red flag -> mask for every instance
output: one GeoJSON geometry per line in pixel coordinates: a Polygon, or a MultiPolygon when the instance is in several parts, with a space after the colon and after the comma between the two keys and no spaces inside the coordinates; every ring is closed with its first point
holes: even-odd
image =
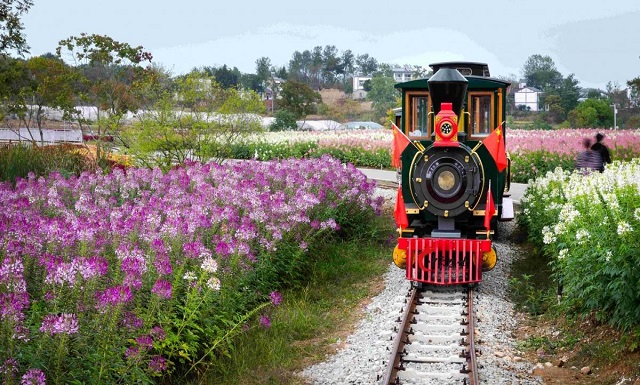
{"type": "Polygon", "coordinates": [[[505,149],[504,144],[504,139],[502,133],[502,125],[500,125],[486,138],[483,141],[483,143],[496,163],[499,172],[503,171],[507,165],[507,161],[505,149]]]}
{"type": "Polygon", "coordinates": [[[491,219],[495,213],[496,212],[495,207],[494,201],[492,196],[491,185],[491,181],[489,181],[489,187],[487,193],[484,222],[484,226],[488,232],[490,229],[490,223],[491,219]]]}
{"type": "Polygon", "coordinates": [[[398,187],[397,199],[394,212],[394,217],[397,225],[402,232],[402,228],[408,228],[408,220],[407,216],[403,197],[401,187],[398,187]]]}
{"type": "Polygon", "coordinates": [[[401,166],[400,157],[402,153],[407,146],[410,142],[410,140],[396,125],[392,123],[393,137],[391,166],[396,168],[401,166]]]}

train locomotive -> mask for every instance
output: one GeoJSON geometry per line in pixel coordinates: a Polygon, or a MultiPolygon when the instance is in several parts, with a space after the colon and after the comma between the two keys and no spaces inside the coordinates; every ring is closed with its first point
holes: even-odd
{"type": "Polygon", "coordinates": [[[491,240],[497,234],[497,222],[513,220],[513,203],[509,196],[510,174],[510,161],[504,149],[506,134],[505,115],[506,97],[510,83],[490,77],[488,65],[484,63],[466,62],[432,63],[433,76],[395,84],[402,94],[402,104],[394,125],[394,143],[400,163],[399,174],[400,186],[394,215],[398,224],[398,243],[393,252],[393,260],[397,266],[406,270],[406,278],[418,285],[448,285],[475,284],[481,281],[483,272],[493,269],[497,262],[497,256],[491,240]]]}

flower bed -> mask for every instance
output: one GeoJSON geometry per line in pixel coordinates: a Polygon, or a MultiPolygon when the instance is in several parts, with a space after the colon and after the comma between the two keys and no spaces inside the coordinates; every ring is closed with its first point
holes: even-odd
{"type": "Polygon", "coordinates": [[[382,200],[372,200],[373,185],[355,168],[328,157],[313,160],[270,162],[241,162],[218,165],[189,164],[164,174],[157,170],[140,169],[116,170],[109,175],[85,173],[65,180],[60,174],[18,181],[14,190],[8,183],[0,185],[0,346],[0,378],[8,384],[46,378],[47,383],[149,383],[155,376],[171,382],[173,377],[189,377],[219,356],[229,354],[232,337],[251,324],[269,325],[268,307],[281,301],[277,290],[304,280],[305,267],[313,261],[308,249],[334,235],[349,236],[349,231],[356,231],[381,209],[382,200]]]}
{"type": "MultiPolygon", "coordinates": [[[[252,159],[269,160],[277,158],[283,159],[291,157],[300,158],[319,157],[327,153],[343,161],[352,163],[358,167],[389,168],[391,160],[390,153],[392,134],[390,130],[339,130],[335,131],[305,132],[283,132],[256,134],[244,142],[234,144],[231,153],[236,159],[252,159]]],[[[525,183],[559,167],[568,170],[573,170],[575,157],[581,149],[583,138],[593,138],[598,131],[591,129],[564,129],[562,130],[508,130],[506,143],[508,152],[512,160],[512,177],[514,182],[525,183]]],[[[640,130],[602,130],[606,137],[604,142],[610,149],[613,159],[629,160],[640,156],[640,130]]]]}
{"type": "Polygon", "coordinates": [[[558,169],[532,182],[521,202],[523,211],[517,220],[528,228],[530,240],[540,246],[545,253],[553,258],[552,265],[555,277],[563,286],[565,303],[570,311],[587,316],[594,313],[599,321],[607,321],[621,328],[640,327],[640,292],[636,289],[640,278],[640,198],[640,158],[626,163],[616,161],[602,173],[594,173],[587,176],[558,169]]]}

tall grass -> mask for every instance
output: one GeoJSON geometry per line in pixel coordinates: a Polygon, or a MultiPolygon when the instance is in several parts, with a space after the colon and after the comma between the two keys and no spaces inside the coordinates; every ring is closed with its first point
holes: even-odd
{"type": "Polygon", "coordinates": [[[92,162],[86,157],[77,151],[77,147],[65,145],[61,145],[40,147],[35,147],[28,145],[5,145],[0,148],[0,181],[6,181],[11,182],[14,186],[17,178],[26,178],[31,171],[37,176],[45,176],[54,171],[59,172],[63,175],[79,175],[82,171],[94,169],[92,162]]]}
{"type": "Polygon", "coordinates": [[[360,313],[354,310],[373,294],[381,281],[383,273],[389,265],[390,245],[385,241],[393,236],[393,224],[388,215],[378,219],[372,227],[379,232],[365,234],[359,239],[325,245],[321,248],[314,250],[314,254],[323,256],[315,263],[305,285],[283,292],[283,304],[272,312],[270,330],[256,329],[241,336],[236,342],[233,352],[216,366],[203,375],[201,384],[241,385],[266,384],[304,385],[303,379],[296,374],[312,363],[325,359],[326,354],[333,353],[338,334],[347,336],[348,325],[358,319],[360,313]]]}

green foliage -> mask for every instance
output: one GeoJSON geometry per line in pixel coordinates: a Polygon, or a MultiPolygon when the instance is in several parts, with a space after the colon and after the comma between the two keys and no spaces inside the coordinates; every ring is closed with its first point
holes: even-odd
{"type": "Polygon", "coordinates": [[[328,336],[334,335],[354,307],[371,295],[371,282],[377,280],[388,266],[389,251],[386,241],[393,233],[393,222],[379,217],[371,225],[378,230],[373,233],[364,233],[359,238],[315,245],[312,252],[316,257],[304,284],[283,292],[283,304],[271,312],[271,329],[253,328],[235,340],[232,356],[219,358],[199,380],[203,384],[239,385],[297,383],[295,374],[306,360],[322,355],[328,345],[337,342],[328,336]]]}
{"type": "Polygon", "coordinates": [[[608,322],[622,329],[640,325],[640,310],[637,305],[640,300],[640,295],[635,288],[640,278],[640,249],[635,241],[640,235],[640,202],[636,185],[640,171],[640,164],[637,159],[625,164],[616,162],[603,173],[595,173],[586,177],[581,174],[565,172],[559,169],[531,183],[522,202],[523,212],[518,221],[528,229],[530,239],[550,257],[555,279],[563,284],[564,292],[563,303],[570,313],[594,317],[601,322],[608,322]]]}
{"type": "Polygon", "coordinates": [[[52,172],[59,172],[66,176],[71,174],[78,175],[84,171],[88,171],[93,169],[92,163],[84,156],[80,152],[74,151],[75,147],[67,146],[49,146],[40,148],[23,145],[13,146],[0,147],[0,181],[8,181],[15,185],[17,178],[27,179],[29,173],[33,173],[36,177],[45,176],[52,172]]]}
{"type": "Polygon", "coordinates": [[[289,80],[282,85],[282,89],[280,93],[281,100],[279,100],[280,104],[280,108],[285,109],[293,113],[296,119],[301,119],[315,112],[318,104],[322,102],[321,95],[313,90],[309,85],[293,80],[289,80]]]}
{"type": "Polygon", "coordinates": [[[33,6],[33,0],[4,0],[0,5],[0,56],[4,56],[9,51],[15,51],[21,56],[29,51],[29,47],[22,31],[23,25],[20,18],[33,6]]]}
{"type": "Polygon", "coordinates": [[[596,128],[609,127],[613,126],[613,110],[608,100],[597,98],[599,99],[588,99],[580,103],[569,115],[569,122],[575,127],[583,127],[596,128]]]}
{"type": "Polygon", "coordinates": [[[154,112],[140,114],[135,122],[124,130],[122,137],[128,144],[127,153],[133,156],[138,164],[150,167],[157,166],[166,170],[189,159],[204,162],[214,159],[218,162],[233,155],[233,143],[242,142],[241,138],[250,133],[262,130],[259,120],[259,114],[264,112],[264,106],[259,96],[251,91],[240,92],[233,88],[223,89],[212,79],[200,72],[192,72],[177,81],[177,99],[173,93],[165,92],[154,106],[154,112]],[[176,105],[176,98],[180,104],[176,105]]]}
{"type": "MultiPolygon", "coordinates": [[[[98,118],[95,122],[91,122],[92,127],[87,126],[88,122],[78,115],[74,120],[83,128],[83,132],[89,131],[98,137],[111,136],[119,140],[125,122],[124,118],[127,112],[138,111],[141,101],[136,95],[140,83],[145,84],[148,74],[155,74],[151,70],[142,66],[146,62],[151,62],[152,55],[140,46],[134,47],[127,43],[119,42],[108,36],[103,35],[82,33],[78,36],[72,36],[59,42],[55,52],[60,59],[67,56],[70,61],[79,63],[79,68],[83,70],[83,88],[84,92],[80,93],[81,102],[98,108],[98,118]]],[[[108,156],[116,142],[97,141],[96,146],[97,165],[106,165],[108,156]]]]}
{"type": "Polygon", "coordinates": [[[279,131],[292,130],[297,128],[296,115],[290,111],[286,109],[279,109],[275,114],[275,120],[269,127],[269,131],[279,131]]]}
{"type": "Polygon", "coordinates": [[[533,276],[524,274],[520,277],[514,277],[509,280],[510,295],[516,304],[516,309],[520,311],[525,311],[532,315],[538,315],[546,313],[553,297],[553,288],[546,288],[538,289],[531,279],[533,276]]]}
{"type": "Polygon", "coordinates": [[[371,89],[367,95],[367,99],[371,101],[375,114],[378,119],[385,116],[388,110],[396,106],[398,96],[398,92],[394,87],[396,82],[392,77],[381,75],[376,75],[371,80],[371,89]]]}
{"type": "Polygon", "coordinates": [[[562,75],[557,69],[551,57],[544,55],[536,54],[529,57],[523,66],[522,73],[527,85],[530,86],[536,87],[542,90],[545,90],[549,88],[556,88],[562,82],[562,75]]]}
{"type": "Polygon", "coordinates": [[[574,166],[575,158],[574,154],[560,154],[549,151],[532,151],[530,152],[517,152],[510,155],[512,161],[511,166],[511,173],[512,181],[516,183],[528,183],[528,181],[545,175],[549,172],[554,170],[558,167],[565,170],[573,170],[574,166]]]}

